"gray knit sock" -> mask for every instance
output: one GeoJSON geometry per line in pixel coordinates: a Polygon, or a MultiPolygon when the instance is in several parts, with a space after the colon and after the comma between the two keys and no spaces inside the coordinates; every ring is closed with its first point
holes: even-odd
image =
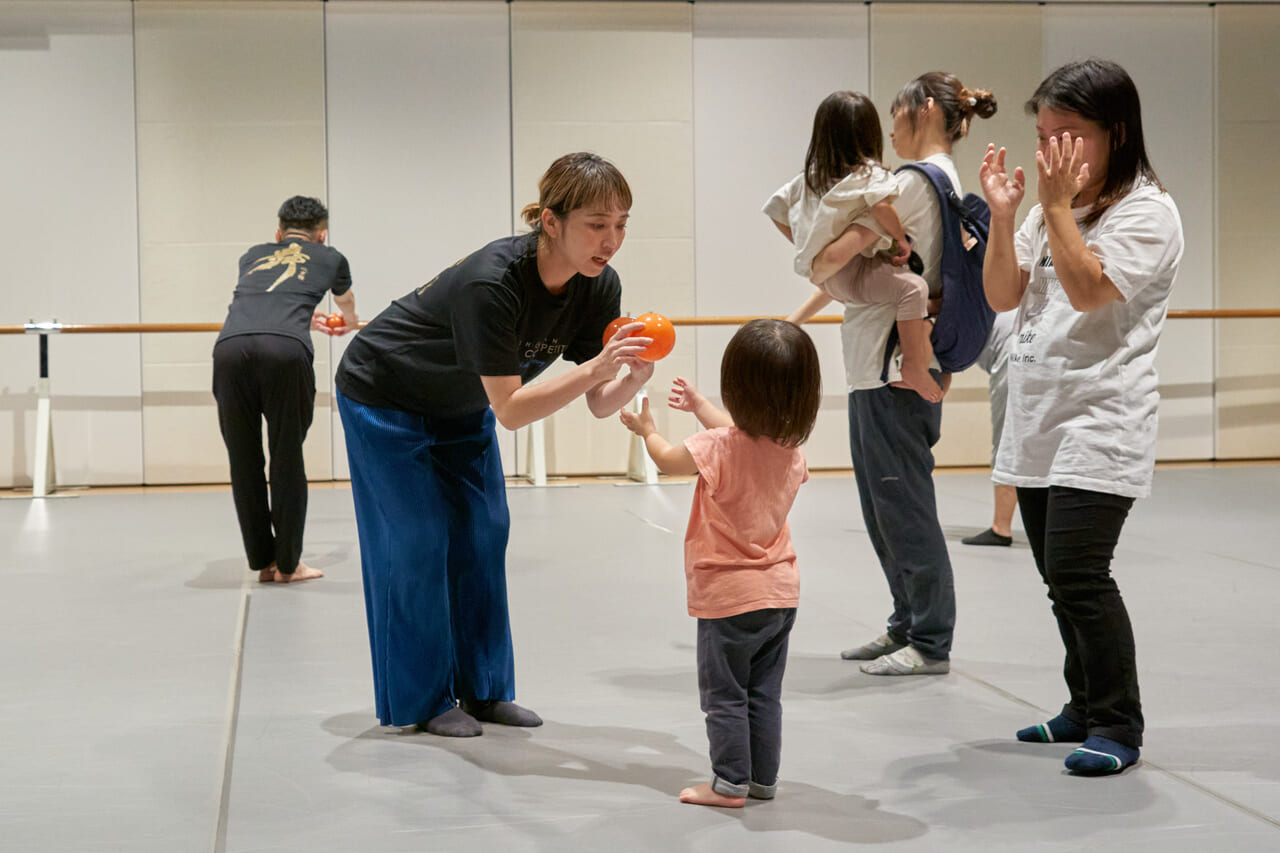
{"type": "Polygon", "coordinates": [[[437,736],[450,737],[474,737],[482,734],[482,727],[478,721],[461,708],[455,707],[429,720],[424,724],[419,723],[419,728],[437,736]]]}
{"type": "Polygon", "coordinates": [[[479,721],[511,726],[534,727],[544,724],[542,720],[534,711],[521,707],[513,702],[500,700],[476,701],[463,700],[460,706],[473,717],[479,721]]]}

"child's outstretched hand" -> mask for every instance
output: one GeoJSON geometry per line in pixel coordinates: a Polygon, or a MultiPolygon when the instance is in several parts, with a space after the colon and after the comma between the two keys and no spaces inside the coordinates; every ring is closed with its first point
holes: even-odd
{"type": "Polygon", "coordinates": [[[625,408],[620,411],[621,422],[632,432],[644,439],[652,433],[656,432],[656,426],[649,407],[649,401],[646,396],[642,401],[641,410],[638,414],[625,408]]]}
{"type": "Polygon", "coordinates": [[[669,406],[674,409],[695,414],[698,407],[705,399],[699,390],[690,382],[682,377],[677,377],[673,382],[668,402],[669,406]]]}

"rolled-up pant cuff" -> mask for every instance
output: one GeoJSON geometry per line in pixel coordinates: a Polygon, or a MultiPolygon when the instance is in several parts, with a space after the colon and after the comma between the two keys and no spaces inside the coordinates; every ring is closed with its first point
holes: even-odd
{"type": "Polygon", "coordinates": [[[749,791],[749,784],[732,784],[717,776],[713,776],[711,786],[712,790],[724,796],[743,798],[747,796],[749,791]]]}
{"type": "Polygon", "coordinates": [[[756,782],[750,781],[748,787],[748,796],[758,799],[773,799],[776,793],[777,788],[777,784],[769,785],[762,785],[756,782]]]}

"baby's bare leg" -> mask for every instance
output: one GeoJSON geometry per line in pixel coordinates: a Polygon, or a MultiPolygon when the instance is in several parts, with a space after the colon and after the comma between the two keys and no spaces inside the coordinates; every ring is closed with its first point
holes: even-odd
{"type": "Polygon", "coordinates": [[[867,265],[854,290],[855,298],[867,303],[892,304],[897,305],[897,325],[902,353],[901,382],[895,384],[912,389],[931,402],[940,402],[944,391],[928,372],[933,356],[930,340],[931,327],[926,319],[928,304],[928,286],[924,279],[903,267],[896,267],[884,261],[874,261],[867,265]]]}
{"type": "Polygon", "coordinates": [[[933,378],[929,370],[933,355],[930,340],[931,323],[924,319],[905,320],[899,319],[897,324],[903,357],[901,366],[902,384],[914,390],[927,400],[935,403],[941,401],[944,392],[933,378]]]}

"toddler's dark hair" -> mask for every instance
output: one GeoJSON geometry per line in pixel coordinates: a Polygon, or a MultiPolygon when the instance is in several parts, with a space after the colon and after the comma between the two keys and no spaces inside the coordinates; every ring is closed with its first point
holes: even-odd
{"type": "Polygon", "coordinates": [[[742,326],[727,345],[721,364],[721,394],[726,408],[739,429],[755,438],[766,437],[786,447],[798,447],[807,440],[814,426],[822,395],[820,369],[817,351],[809,335],[797,325],[784,320],[755,319],[742,326]]]}
{"type": "Polygon", "coordinates": [[[874,165],[879,165],[883,155],[883,135],[877,111],[868,96],[852,91],[837,91],[827,96],[816,110],[811,138],[805,161],[805,183],[811,192],[822,195],[850,174],[874,165]]]}

